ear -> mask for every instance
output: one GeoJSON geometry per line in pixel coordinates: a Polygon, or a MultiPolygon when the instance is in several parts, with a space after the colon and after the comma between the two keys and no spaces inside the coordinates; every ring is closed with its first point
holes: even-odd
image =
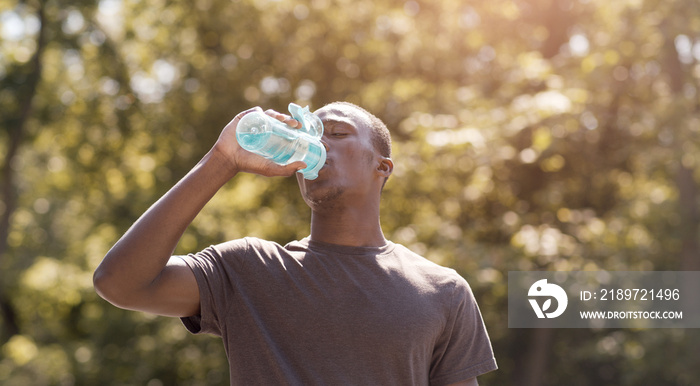
{"type": "Polygon", "coordinates": [[[394,165],[393,164],[393,160],[392,162],[391,158],[385,157],[380,157],[379,162],[379,164],[377,168],[377,172],[383,177],[388,177],[392,174],[394,165]]]}

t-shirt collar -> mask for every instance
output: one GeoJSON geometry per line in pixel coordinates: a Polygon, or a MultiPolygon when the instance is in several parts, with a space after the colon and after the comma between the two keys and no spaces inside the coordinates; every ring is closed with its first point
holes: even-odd
{"type": "Polygon", "coordinates": [[[375,247],[364,247],[341,245],[328,243],[312,240],[308,237],[306,237],[297,242],[310,250],[314,251],[337,254],[350,255],[367,255],[374,256],[391,252],[396,245],[390,241],[386,240],[384,245],[375,247]]]}

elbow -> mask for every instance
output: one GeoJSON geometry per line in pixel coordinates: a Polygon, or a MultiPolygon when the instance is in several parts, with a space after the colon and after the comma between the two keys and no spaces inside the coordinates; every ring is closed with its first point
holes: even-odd
{"type": "Polygon", "coordinates": [[[103,299],[117,307],[126,309],[130,309],[129,304],[129,298],[128,294],[125,290],[124,284],[117,278],[115,274],[105,267],[100,265],[93,274],[93,286],[97,294],[103,299]]]}
{"type": "Polygon", "coordinates": [[[93,286],[96,292],[100,297],[109,302],[114,304],[113,298],[115,293],[114,288],[113,280],[107,269],[100,265],[93,274],[93,286]]]}
{"type": "Polygon", "coordinates": [[[108,278],[106,273],[102,266],[98,266],[98,268],[94,271],[93,276],[93,286],[97,294],[101,297],[106,300],[106,295],[108,292],[108,278]]]}

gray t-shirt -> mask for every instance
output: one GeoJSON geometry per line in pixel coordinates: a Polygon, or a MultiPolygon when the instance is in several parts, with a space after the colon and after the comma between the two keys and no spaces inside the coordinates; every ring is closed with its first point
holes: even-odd
{"type": "Polygon", "coordinates": [[[222,337],[228,358],[232,385],[444,385],[478,376],[497,368],[489,339],[479,310],[468,283],[453,270],[435,264],[400,245],[390,242],[382,247],[347,247],[311,241],[307,238],[284,246],[255,238],[245,238],[210,247],[199,253],[181,257],[194,272],[200,291],[201,315],[181,319],[191,333],[209,333],[222,337]]]}

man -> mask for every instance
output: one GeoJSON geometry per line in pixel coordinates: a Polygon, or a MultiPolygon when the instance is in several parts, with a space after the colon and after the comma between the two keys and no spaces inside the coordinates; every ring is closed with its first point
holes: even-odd
{"type": "MultiPolygon", "coordinates": [[[[221,335],[228,356],[232,385],[307,385],[476,385],[476,376],[497,368],[482,318],[467,282],[452,270],[441,267],[384,238],[379,221],[380,196],[383,186],[393,169],[388,131],[382,122],[359,106],[341,102],[328,105],[315,112],[324,123],[323,142],[327,149],[327,161],[316,180],[306,180],[297,175],[301,193],[312,211],[310,237],[283,246],[255,238],[236,239],[187,256],[171,256],[180,237],[197,214],[221,187],[241,171],[268,176],[289,176],[306,166],[301,161],[282,167],[238,147],[234,129],[242,116],[252,110],[240,113],[225,127],[215,145],[193,169],[143,215],[110,250],[94,274],[96,292],[118,307],[181,318],[189,331],[221,335]]],[[[265,113],[298,128],[300,124],[292,118],[270,110],[265,113]]]]}

